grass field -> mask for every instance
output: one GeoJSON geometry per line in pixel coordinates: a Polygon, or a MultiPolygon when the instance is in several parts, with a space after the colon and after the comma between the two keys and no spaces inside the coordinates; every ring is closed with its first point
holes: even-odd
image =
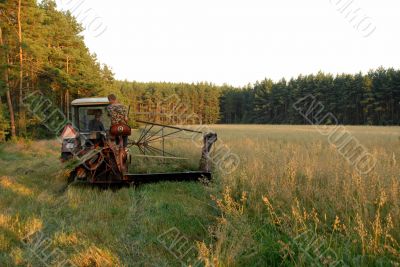
{"type": "Polygon", "coordinates": [[[360,174],[338,151],[338,147],[310,126],[210,126],[220,135],[216,150],[225,145],[241,160],[236,171],[228,174],[215,168],[215,180],[211,183],[163,183],[144,185],[138,188],[125,188],[115,191],[75,185],[63,191],[66,171],[59,162],[59,144],[55,141],[21,141],[0,145],[0,266],[53,266],[66,261],[77,266],[179,266],[183,264],[205,266],[344,266],[400,266],[400,161],[400,127],[347,127],[348,131],[378,160],[374,169],[367,174],[360,174]]]}

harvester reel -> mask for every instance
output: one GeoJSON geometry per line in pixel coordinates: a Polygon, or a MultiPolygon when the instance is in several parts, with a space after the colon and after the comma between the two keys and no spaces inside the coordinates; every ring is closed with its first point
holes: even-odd
{"type": "Polygon", "coordinates": [[[189,132],[195,135],[199,134],[203,134],[203,132],[193,130],[179,127],[164,125],[156,123],[138,120],[136,121],[140,123],[145,124],[144,128],[140,129],[140,133],[139,137],[135,140],[130,142],[128,147],[132,147],[134,146],[138,148],[139,154],[131,155],[134,157],[157,158],[163,159],[186,160],[189,158],[184,157],[180,157],[169,151],[168,152],[164,142],[168,139],[192,139],[179,136],[178,133],[189,132]]]}

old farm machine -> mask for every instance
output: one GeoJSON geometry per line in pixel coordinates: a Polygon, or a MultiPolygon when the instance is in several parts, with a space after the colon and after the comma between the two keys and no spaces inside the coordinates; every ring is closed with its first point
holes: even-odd
{"type": "Polygon", "coordinates": [[[217,139],[217,135],[212,132],[204,132],[196,130],[141,120],[136,120],[138,127],[132,131],[132,135],[128,138],[128,146],[126,150],[122,145],[116,145],[115,139],[122,136],[110,134],[110,120],[106,108],[109,104],[108,98],[83,98],[72,101],[72,123],[66,125],[61,135],[62,141],[61,158],[63,162],[72,162],[73,169],[69,178],[69,182],[76,181],[88,182],[94,184],[137,184],[167,180],[178,181],[186,181],[211,178],[211,171],[209,154],[213,144],[217,139]],[[197,150],[199,158],[195,166],[193,162],[179,169],[177,162],[189,160],[181,155],[176,155],[177,148],[185,141],[189,144],[184,147],[189,154],[197,150]],[[101,131],[91,129],[96,118],[103,126],[101,131]],[[137,170],[130,173],[132,167],[137,170]],[[146,168],[147,163],[152,167],[146,168]],[[166,168],[170,172],[164,172],[166,168]],[[164,167],[159,170],[160,165],[164,167]]]}

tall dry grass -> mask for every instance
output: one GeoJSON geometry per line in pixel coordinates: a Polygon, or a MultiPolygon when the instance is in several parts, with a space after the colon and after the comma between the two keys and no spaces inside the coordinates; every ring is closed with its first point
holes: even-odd
{"type": "MultiPolygon", "coordinates": [[[[199,246],[205,261],[229,265],[266,255],[271,258],[277,255],[278,260],[291,262],[297,265],[307,265],[311,263],[332,264],[342,261],[351,265],[383,263],[397,265],[400,260],[400,178],[400,150],[399,128],[393,127],[347,127],[351,134],[359,140],[377,160],[376,166],[370,173],[363,175],[357,172],[338,152],[336,147],[328,142],[326,137],[321,135],[313,127],[302,126],[214,126],[224,143],[241,158],[240,166],[234,173],[228,175],[221,173],[219,178],[222,194],[216,197],[216,202],[221,211],[220,224],[210,232],[218,237],[214,244],[208,247],[204,243],[199,246]],[[311,250],[312,258],[306,250],[313,240],[301,244],[296,243],[296,238],[305,233],[309,233],[325,246],[317,253],[311,250]],[[331,256],[327,258],[320,254],[327,250],[331,251],[331,256]],[[279,246],[271,246],[265,242],[277,242],[279,246]],[[268,252],[263,251],[263,247],[268,248],[268,252]],[[271,237],[275,231],[278,235],[271,237]]],[[[254,264],[260,263],[249,260],[254,264]]]]}

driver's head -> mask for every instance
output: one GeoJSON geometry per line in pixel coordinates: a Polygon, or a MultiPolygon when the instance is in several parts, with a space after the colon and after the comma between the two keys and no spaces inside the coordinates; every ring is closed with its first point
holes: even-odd
{"type": "Polygon", "coordinates": [[[109,102],[112,104],[116,103],[117,99],[115,95],[113,94],[109,94],[108,97],[109,102]]]}
{"type": "Polygon", "coordinates": [[[97,110],[99,111],[96,111],[95,115],[95,119],[99,121],[101,118],[102,114],[101,110],[97,110]]]}

